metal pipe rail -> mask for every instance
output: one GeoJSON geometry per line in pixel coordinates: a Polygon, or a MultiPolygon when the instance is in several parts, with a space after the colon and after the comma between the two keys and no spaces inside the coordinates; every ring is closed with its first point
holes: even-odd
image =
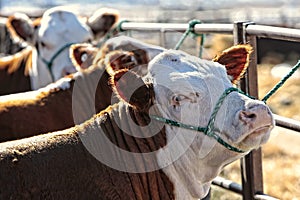
{"type": "Polygon", "coordinates": [[[253,25],[251,24],[246,27],[246,33],[249,35],[253,35],[259,37],[264,37],[274,39],[286,40],[291,41],[300,42],[300,29],[286,28],[270,26],[260,25],[253,25]]]}
{"type": "MultiPolygon", "coordinates": [[[[243,189],[241,185],[237,183],[230,180],[228,180],[224,178],[220,177],[216,177],[212,182],[212,184],[220,187],[224,189],[228,190],[237,194],[241,194],[243,193],[243,189]]],[[[254,199],[259,200],[280,200],[278,199],[273,197],[265,194],[255,194],[254,199]]]]}
{"type": "Polygon", "coordinates": [[[300,122],[296,120],[288,118],[274,114],[275,121],[277,126],[278,126],[288,129],[295,131],[300,132],[300,122]]]}
{"type": "MultiPolygon", "coordinates": [[[[296,41],[300,42],[300,29],[287,28],[270,26],[263,25],[249,24],[245,29],[247,35],[254,35],[258,37],[265,37],[275,39],[287,40],[292,41],[296,41]]],[[[186,23],[153,23],[131,22],[125,22],[121,24],[121,28],[124,30],[147,31],[152,31],[173,32],[183,32],[190,26],[186,23]]],[[[222,24],[218,23],[214,24],[208,24],[204,23],[202,24],[195,24],[194,29],[195,33],[211,33],[228,34],[232,34],[234,29],[234,24],[222,24]]]]}
{"type": "MultiPolygon", "coordinates": [[[[182,32],[186,31],[189,26],[187,23],[149,23],[129,22],[125,22],[121,24],[121,29],[125,30],[144,31],[154,31],[173,32],[182,32]]],[[[194,27],[195,32],[198,33],[217,33],[232,34],[233,30],[233,24],[196,24],[194,27]]]]}

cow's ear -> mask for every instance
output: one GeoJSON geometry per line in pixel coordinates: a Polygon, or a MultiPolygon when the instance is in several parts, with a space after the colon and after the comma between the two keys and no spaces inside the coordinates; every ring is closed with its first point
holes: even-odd
{"type": "Polygon", "coordinates": [[[225,50],[219,55],[214,58],[213,61],[217,62],[223,65],[225,65],[227,72],[228,76],[233,84],[236,84],[243,76],[247,69],[249,65],[250,57],[251,51],[252,53],[252,48],[250,45],[246,44],[244,45],[237,45],[229,48],[225,50]]]}
{"type": "Polygon", "coordinates": [[[33,43],[34,41],[34,36],[35,26],[31,20],[26,14],[20,13],[15,13],[15,14],[9,17],[6,23],[6,26],[12,37],[14,41],[18,42],[22,42],[24,41],[29,43],[33,43]]]}
{"type": "Polygon", "coordinates": [[[79,70],[89,68],[93,63],[93,61],[97,53],[98,49],[90,44],[87,44],[82,43],[78,44],[75,44],[71,45],[69,54],[72,62],[73,64],[76,68],[79,72],[79,70]]]}
{"type": "Polygon", "coordinates": [[[117,71],[119,70],[126,69],[130,69],[134,68],[137,64],[134,57],[134,53],[132,52],[117,50],[113,50],[115,51],[109,52],[106,56],[105,54],[104,62],[107,68],[108,73],[113,74],[117,71]]]}
{"type": "Polygon", "coordinates": [[[93,15],[88,18],[87,23],[93,32],[96,38],[102,37],[104,35],[110,30],[119,19],[119,13],[117,10],[109,8],[103,8],[96,10],[93,15]]]}
{"type": "Polygon", "coordinates": [[[115,93],[116,93],[121,100],[123,100],[128,103],[132,106],[140,110],[145,110],[149,108],[150,106],[151,101],[153,93],[150,85],[146,84],[145,83],[142,78],[135,73],[127,69],[117,71],[111,78],[111,83],[115,93]]]}

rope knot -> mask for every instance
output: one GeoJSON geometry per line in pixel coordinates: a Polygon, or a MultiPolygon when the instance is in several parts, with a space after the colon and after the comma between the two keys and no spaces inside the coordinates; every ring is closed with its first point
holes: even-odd
{"type": "Polygon", "coordinates": [[[201,36],[204,34],[196,34],[194,28],[196,24],[200,24],[203,23],[199,20],[195,19],[191,20],[189,22],[189,29],[188,27],[189,32],[196,36],[201,36]]]}
{"type": "Polygon", "coordinates": [[[128,20],[123,20],[119,22],[116,28],[116,31],[119,32],[123,32],[126,30],[122,29],[122,24],[130,21],[128,20]]]}

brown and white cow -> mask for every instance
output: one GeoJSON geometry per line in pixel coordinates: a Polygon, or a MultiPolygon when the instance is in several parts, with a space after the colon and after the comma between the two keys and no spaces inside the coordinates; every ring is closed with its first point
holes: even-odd
{"type": "Polygon", "coordinates": [[[206,135],[200,131],[190,130],[191,127],[206,127],[209,122],[216,104],[228,89],[233,87],[228,75],[233,78],[234,74],[227,74],[225,66],[215,62],[203,60],[177,50],[168,50],[155,57],[149,64],[149,73],[144,78],[131,71],[123,70],[116,72],[110,82],[121,101],[109,107],[82,124],[66,130],[0,144],[0,199],[44,198],[55,199],[163,199],[194,199],[203,198],[207,193],[212,180],[216,177],[225,165],[243,156],[266,142],[274,125],[274,120],[269,108],[261,101],[251,99],[239,93],[234,90],[226,95],[216,115],[212,129],[214,137],[206,135]],[[240,153],[231,150],[216,141],[215,136],[230,145],[244,151],[240,153]],[[164,118],[166,123],[158,121],[159,117],[164,118]]]}
{"type": "MultiPolygon", "coordinates": [[[[37,90],[8,95],[0,96],[0,142],[22,138],[44,133],[60,130],[74,126],[74,122],[72,109],[72,102],[74,86],[76,82],[76,90],[81,94],[76,96],[76,101],[85,101],[89,98],[94,100],[94,107],[96,114],[111,104],[112,98],[112,90],[109,84],[110,73],[112,74],[116,68],[119,69],[129,68],[137,65],[132,60],[132,53],[128,52],[114,51],[108,54],[103,59],[88,69],[72,74],[60,79],[54,83],[52,83],[45,87],[37,90]],[[94,93],[85,89],[87,86],[96,88],[94,93]]],[[[81,122],[82,122],[88,119],[93,115],[85,115],[86,111],[82,108],[81,115],[82,115],[81,122]]]]}
{"type": "Polygon", "coordinates": [[[18,13],[8,18],[7,25],[8,29],[15,40],[21,42],[25,42],[30,46],[17,54],[23,54],[21,60],[18,60],[20,56],[13,55],[7,58],[0,58],[0,95],[33,90],[43,87],[52,82],[53,82],[66,75],[76,71],[72,63],[68,54],[69,46],[74,43],[90,42],[95,38],[105,34],[115,23],[118,19],[119,15],[116,10],[112,9],[105,10],[102,9],[95,12],[91,17],[84,21],[72,12],[60,7],[56,7],[48,10],[44,13],[41,19],[33,21],[25,14],[18,13]],[[9,58],[12,62],[6,62],[9,58]],[[17,65],[13,62],[17,62],[21,65],[17,65]]]}
{"type": "MultiPolygon", "coordinates": [[[[97,89],[94,95],[90,90],[80,89],[79,95],[75,99],[82,101],[88,101],[88,99],[95,99],[95,114],[110,105],[112,101],[111,96],[112,91],[107,83],[110,74],[119,69],[130,68],[140,74],[144,74],[145,63],[149,62],[148,58],[151,53],[152,55],[160,49],[151,48],[147,48],[147,44],[142,43],[138,46],[142,47],[141,51],[129,52],[116,50],[104,55],[101,49],[94,48],[89,44],[80,44],[72,45],[71,50],[72,60],[76,66],[86,64],[91,62],[91,57],[95,60],[90,69],[77,73],[61,79],[55,83],[49,85],[36,91],[8,95],[0,97],[0,142],[27,137],[43,133],[65,129],[74,125],[72,101],[74,87],[74,83],[82,88],[87,85],[93,86],[92,82],[97,82],[94,85],[97,89]],[[100,76],[99,82],[96,81],[100,76]]],[[[234,75],[233,80],[237,81],[239,78],[238,74],[244,73],[245,69],[248,65],[248,61],[251,50],[248,45],[239,45],[231,48],[225,51],[219,56],[215,58],[216,61],[226,65],[227,69],[234,75]],[[238,66],[245,66],[243,69],[238,66]]],[[[85,115],[86,111],[82,109],[82,118],[76,122],[82,122],[92,116],[91,114],[85,115]]]]}
{"type": "Polygon", "coordinates": [[[100,48],[97,48],[90,44],[75,44],[71,46],[72,55],[75,57],[76,63],[73,64],[79,68],[86,68],[92,64],[105,57],[107,53],[116,50],[126,51],[133,52],[133,55],[136,61],[140,66],[139,72],[142,76],[147,73],[147,66],[150,61],[158,54],[164,51],[165,49],[159,46],[150,44],[134,38],[126,36],[117,36],[112,38],[111,38],[104,42],[100,48]]]}

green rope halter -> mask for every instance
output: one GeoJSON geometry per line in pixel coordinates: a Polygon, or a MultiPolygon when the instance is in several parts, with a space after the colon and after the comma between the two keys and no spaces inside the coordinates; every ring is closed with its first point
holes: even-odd
{"type": "Polygon", "coordinates": [[[232,151],[240,153],[245,153],[246,151],[234,147],[226,142],[219,136],[214,132],[214,125],[216,116],[223,102],[228,94],[235,91],[242,94],[254,99],[254,98],[246,94],[242,91],[237,88],[232,87],[225,90],[218,100],[210,117],[208,124],[206,127],[202,127],[184,124],[176,121],[157,116],[153,115],[150,116],[151,118],[169,125],[200,132],[202,132],[206,135],[215,139],[215,140],[226,148],[232,151]]]}
{"type": "Polygon", "coordinates": [[[194,19],[190,21],[189,22],[189,26],[188,28],[184,33],[177,44],[176,45],[174,49],[177,50],[178,50],[183,43],[185,39],[186,39],[189,34],[193,34],[191,35],[198,37],[200,36],[201,38],[200,44],[199,57],[202,58],[202,49],[204,42],[204,36],[206,35],[202,34],[199,34],[195,33],[194,28],[194,27],[196,24],[200,24],[203,23],[199,20],[194,19]]]}
{"type": "Polygon", "coordinates": [[[65,49],[69,47],[73,44],[75,43],[68,43],[63,46],[53,55],[49,61],[48,61],[44,58],[41,56],[40,56],[42,61],[44,62],[44,65],[45,63],[50,73],[52,80],[53,81],[55,80],[54,77],[52,70],[53,63],[54,61],[60,53],[62,53],[65,49]]]}

